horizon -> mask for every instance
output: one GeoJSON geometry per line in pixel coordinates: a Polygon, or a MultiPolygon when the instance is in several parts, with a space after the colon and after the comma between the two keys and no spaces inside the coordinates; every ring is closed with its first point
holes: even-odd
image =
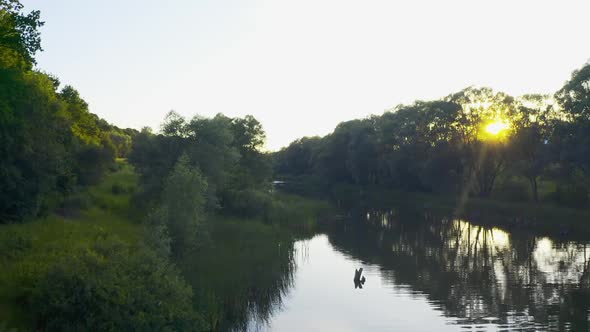
{"type": "Polygon", "coordinates": [[[23,1],[25,11],[40,10],[45,26],[41,29],[44,52],[37,54],[37,68],[58,76],[63,84],[73,85],[90,105],[90,111],[118,126],[139,129],[147,125],[157,130],[170,109],[188,118],[196,115],[211,116],[220,112],[232,117],[252,114],[261,122],[267,134],[266,150],[275,151],[301,137],[329,134],[340,122],[384,113],[397,105],[440,98],[469,86],[484,86],[516,96],[529,93],[551,94],[558,90],[573,72],[589,60],[590,44],[575,42],[584,36],[584,15],[590,8],[590,4],[580,1],[570,1],[565,4],[528,2],[514,4],[504,0],[493,5],[454,1],[442,4],[432,1],[404,4],[376,1],[367,6],[337,1],[288,3],[263,1],[183,2],[181,6],[167,7],[163,4],[131,2],[71,3],[62,0],[49,3],[37,0],[23,1]]]}

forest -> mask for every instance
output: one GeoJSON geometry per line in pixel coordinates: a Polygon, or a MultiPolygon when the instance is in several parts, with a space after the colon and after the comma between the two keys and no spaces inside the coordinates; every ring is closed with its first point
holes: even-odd
{"type": "Polygon", "coordinates": [[[303,137],[274,154],[276,175],[287,181],[292,190],[309,194],[331,195],[346,188],[348,192],[355,191],[354,187],[368,189],[384,189],[408,192],[419,192],[462,197],[476,197],[525,202],[543,203],[582,208],[588,206],[588,185],[590,160],[587,152],[590,129],[590,63],[574,72],[561,89],[552,95],[529,94],[515,97],[483,87],[469,87],[438,100],[416,102],[410,105],[399,105],[381,115],[340,123],[332,133],[323,137],[303,137]]]}
{"type": "MultiPolygon", "coordinates": [[[[13,0],[1,0],[0,5],[0,188],[0,262],[3,272],[0,282],[0,323],[0,329],[14,327],[47,331],[110,330],[206,330],[218,328],[229,319],[221,313],[227,299],[210,290],[193,289],[182,275],[194,272],[192,264],[182,267],[182,261],[210,251],[215,238],[214,220],[221,219],[218,227],[232,228],[232,215],[266,221],[279,220],[283,223],[305,219],[307,210],[316,210],[318,203],[295,199],[286,204],[281,196],[271,195],[272,164],[270,154],[261,152],[266,137],[262,126],[254,117],[232,118],[219,114],[212,118],[196,116],[188,120],[173,112],[169,112],[157,134],[147,127],[140,130],[120,128],[90,112],[89,107],[73,86],[61,86],[59,79],[36,68],[35,54],[42,50],[39,29],[43,24],[39,10],[24,14],[22,4],[13,0]],[[207,295],[196,298],[195,293],[207,295]]],[[[252,224],[253,236],[282,237],[270,226],[252,224]]],[[[235,262],[236,267],[253,259],[246,256],[235,262]]],[[[245,301],[242,316],[249,309],[245,301]]],[[[228,251],[227,256],[238,257],[228,251]]]]}
{"type": "Polygon", "coordinates": [[[450,196],[465,200],[474,198],[586,210],[590,200],[590,63],[581,68],[554,95],[511,96],[488,88],[470,87],[437,100],[400,105],[380,115],[340,123],[333,132],[323,137],[302,137],[276,153],[264,150],[266,135],[261,123],[254,116],[230,117],[225,115],[184,117],[170,110],[159,128],[121,128],[96,115],[74,86],[62,85],[59,78],[36,67],[35,55],[42,50],[39,28],[43,26],[40,11],[26,12],[18,0],[0,0],[0,267],[0,330],[77,331],[83,330],[128,331],[228,330],[247,327],[249,312],[266,320],[293,281],[293,242],[312,235],[319,217],[333,212],[343,199],[352,200],[371,192],[424,193],[435,197],[450,196]],[[243,272],[259,263],[258,257],[267,258],[266,272],[243,272]]]}

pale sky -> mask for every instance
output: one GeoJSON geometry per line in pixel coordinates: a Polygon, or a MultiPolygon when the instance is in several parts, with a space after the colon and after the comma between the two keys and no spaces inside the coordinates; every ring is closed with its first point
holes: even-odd
{"type": "Polygon", "coordinates": [[[231,117],[251,114],[261,121],[267,133],[267,149],[275,150],[302,136],[323,135],[331,132],[339,122],[381,113],[400,103],[438,98],[471,85],[486,86],[512,94],[555,92],[569,77],[573,70],[580,67],[590,58],[589,23],[590,1],[497,0],[491,1],[463,0],[400,1],[296,0],[198,0],[188,1],[106,0],[22,0],[26,10],[39,9],[46,24],[42,29],[43,52],[37,55],[38,68],[58,76],[62,83],[73,85],[90,105],[92,112],[121,127],[140,128],[147,125],[157,130],[166,113],[172,109],[188,117],[198,114],[208,116],[221,112],[231,117]]]}

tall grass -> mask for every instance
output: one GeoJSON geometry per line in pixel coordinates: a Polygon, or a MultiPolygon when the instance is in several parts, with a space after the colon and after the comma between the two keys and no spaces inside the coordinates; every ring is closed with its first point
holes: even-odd
{"type": "Polygon", "coordinates": [[[27,299],[39,276],[44,274],[51,265],[86,250],[96,243],[108,239],[117,238],[128,245],[137,246],[142,241],[143,233],[142,227],[135,223],[130,223],[129,219],[132,214],[129,208],[129,202],[137,184],[137,179],[130,166],[119,160],[118,170],[107,175],[100,184],[80,191],[68,198],[55,212],[27,223],[0,225],[0,299],[0,320],[8,326],[26,330],[34,329],[32,317],[26,309],[27,299]],[[113,186],[120,186],[125,189],[113,194],[113,186]]]}
{"type": "Polygon", "coordinates": [[[244,329],[252,318],[265,322],[280,305],[283,298],[292,284],[294,268],[293,249],[294,239],[290,231],[278,225],[267,224],[255,219],[248,219],[225,216],[214,216],[209,219],[210,235],[210,243],[189,256],[185,256],[179,264],[194,292],[194,303],[197,311],[203,313],[210,326],[219,330],[244,329]]]}

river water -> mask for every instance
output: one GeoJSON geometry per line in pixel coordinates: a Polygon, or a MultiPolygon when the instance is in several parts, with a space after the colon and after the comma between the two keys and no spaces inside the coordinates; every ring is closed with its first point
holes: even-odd
{"type": "Polygon", "coordinates": [[[510,231],[492,226],[480,225],[459,218],[434,216],[424,213],[409,218],[394,210],[374,211],[350,221],[333,223],[312,238],[295,242],[290,286],[276,303],[271,315],[263,320],[251,320],[247,329],[253,331],[547,331],[589,331],[588,316],[590,305],[590,296],[587,291],[590,280],[590,245],[585,241],[573,240],[571,234],[560,234],[556,236],[537,234],[525,227],[518,227],[510,231]],[[356,288],[353,279],[355,270],[362,267],[366,282],[362,288],[356,288]]]}

